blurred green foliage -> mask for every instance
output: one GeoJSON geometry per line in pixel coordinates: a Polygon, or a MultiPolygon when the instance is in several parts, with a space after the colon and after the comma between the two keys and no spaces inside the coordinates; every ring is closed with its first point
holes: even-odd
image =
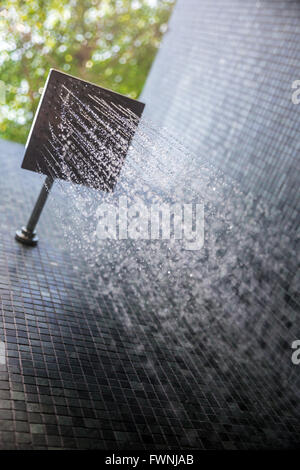
{"type": "Polygon", "coordinates": [[[163,35],[167,28],[167,23],[175,0],[34,0],[30,1],[12,0],[5,0],[0,3],[0,79],[5,85],[5,101],[0,104],[0,134],[2,138],[25,143],[30,127],[49,69],[54,68],[76,76],[134,98],[139,96],[163,35]]]}

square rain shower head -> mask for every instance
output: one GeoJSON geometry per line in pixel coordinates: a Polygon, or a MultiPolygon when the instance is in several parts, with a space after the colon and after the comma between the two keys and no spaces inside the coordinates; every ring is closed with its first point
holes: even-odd
{"type": "Polygon", "coordinates": [[[132,138],[136,130],[145,105],[140,102],[53,69],[51,69],[48,76],[41,99],[27,140],[22,168],[57,178],[63,179],[106,191],[113,191],[123,164],[132,138]]]}

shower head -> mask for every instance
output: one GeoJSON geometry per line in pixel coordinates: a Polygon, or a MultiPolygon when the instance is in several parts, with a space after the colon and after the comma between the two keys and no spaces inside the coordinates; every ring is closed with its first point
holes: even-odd
{"type": "Polygon", "coordinates": [[[41,99],[27,140],[22,168],[36,172],[42,173],[53,178],[63,179],[106,191],[112,191],[115,186],[131,141],[137,127],[145,105],[143,103],[53,69],[51,69],[46,82],[41,99]]]}

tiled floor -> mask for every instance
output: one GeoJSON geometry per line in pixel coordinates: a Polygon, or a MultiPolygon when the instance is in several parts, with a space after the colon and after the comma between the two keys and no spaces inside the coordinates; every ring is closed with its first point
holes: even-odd
{"type": "MultiPolygon", "coordinates": [[[[135,307],[134,295],[122,303],[132,321],[128,325],[119,314],[108,294],[97,299],[97,308],[89,303],[94,291],[82,281],[80,259],[74,260],[69,253],[50,205],[44,212],[39,225],[40,242],[36,248],[27,248],[14,241],[14,230],[25,222],[41,185],[39,176],[19,169],[23,150],[22,146],[1,141],[0,146],[0,412],[0,449],[42,449],[46,448],[85,449],[225,449],[300,448],[299,367],[291,365],[290,337],[282,335],[283,360],[277,365],[272,359],[272,350],[266,348],[260,363],[255,354],[241,363],[233,342],[230,354],[218,349],[220,337],[209,334],[209,341],[200,340],[190,324],[182,324],[188,342],[181,342],[179,332],[167,330],[157,316],[146,315],[135,307]]],[[[272,311],[262,309],[261,314],[265,322],[258,339],[262,344],[272,325],[272,311]]],[[[282,311],[282,320],[288,322],[282,311]]]]}

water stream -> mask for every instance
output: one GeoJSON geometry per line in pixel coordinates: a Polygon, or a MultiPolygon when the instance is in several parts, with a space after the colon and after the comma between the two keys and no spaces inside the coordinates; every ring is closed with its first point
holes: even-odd
{"type": "MultiPolygon", "coordinates": [[[[90,95],[88,103],[63,86],[61,90],[61,119],[58,132],[50,125],[51,137],[44,147],[44,155],[54,177],[59,168],[63,170],[65,181],[58,179],[50,203],[62,226],[69,249],[78,260],[78,266],[83,282],[93,287],[94,296],[89,301],[92,308],[98,309],[104,298],[110,304],[113,315],[117,315],[128,328],[134,328],[141,312],[156,320],[156,336],[168,337],[190,354],[189,360],[193,360],[196,337],[199,350],[214,349],[220,370],[228,372],[228,357],[235,358],[237,370],[242,374],[244,365],[254,373],[257,366],[278,375],[287,386],[296,386],[299,380],[290,362],[291,351],[290,346],[300,328],[298,313],[299,307],[297,262],[294,249],[297,237],[294,229],[287,223],[281,224],[281,212],[250,192],[245,193],[238,183],[209,163],[209,156],[202,157],[191,153],[180,140],[144,118],[136,129],[138,118],[130,111],[90,95]],[[143,211],[159,206],[179,210],[170,220],[170,238],[152,239],[152,219],[145,223],[132,208],[127,223],[136,228],[131,230],[132,237],[120,239],[120,200],[127,202],[127,206],[143,211]],[[204,244],[198,249],[188,249],[184,234],[191,228],[200,232],[197,206],[204,209],[204,244]],[[175,217],[185,205],[191,208],[190,218],[179,221],[184,229],[181,238],[176,238],[175,217]],[[101,225],[110,218],[108,238],[99,237],[101,225]],[[88,185],[72,183],[75,177],[84,178],[88,185]],[[128,150],[128,141],[134,135],[128,150]]],[[[168,227],[161,225],[160,236],[168,232],[168,227]]]]}

